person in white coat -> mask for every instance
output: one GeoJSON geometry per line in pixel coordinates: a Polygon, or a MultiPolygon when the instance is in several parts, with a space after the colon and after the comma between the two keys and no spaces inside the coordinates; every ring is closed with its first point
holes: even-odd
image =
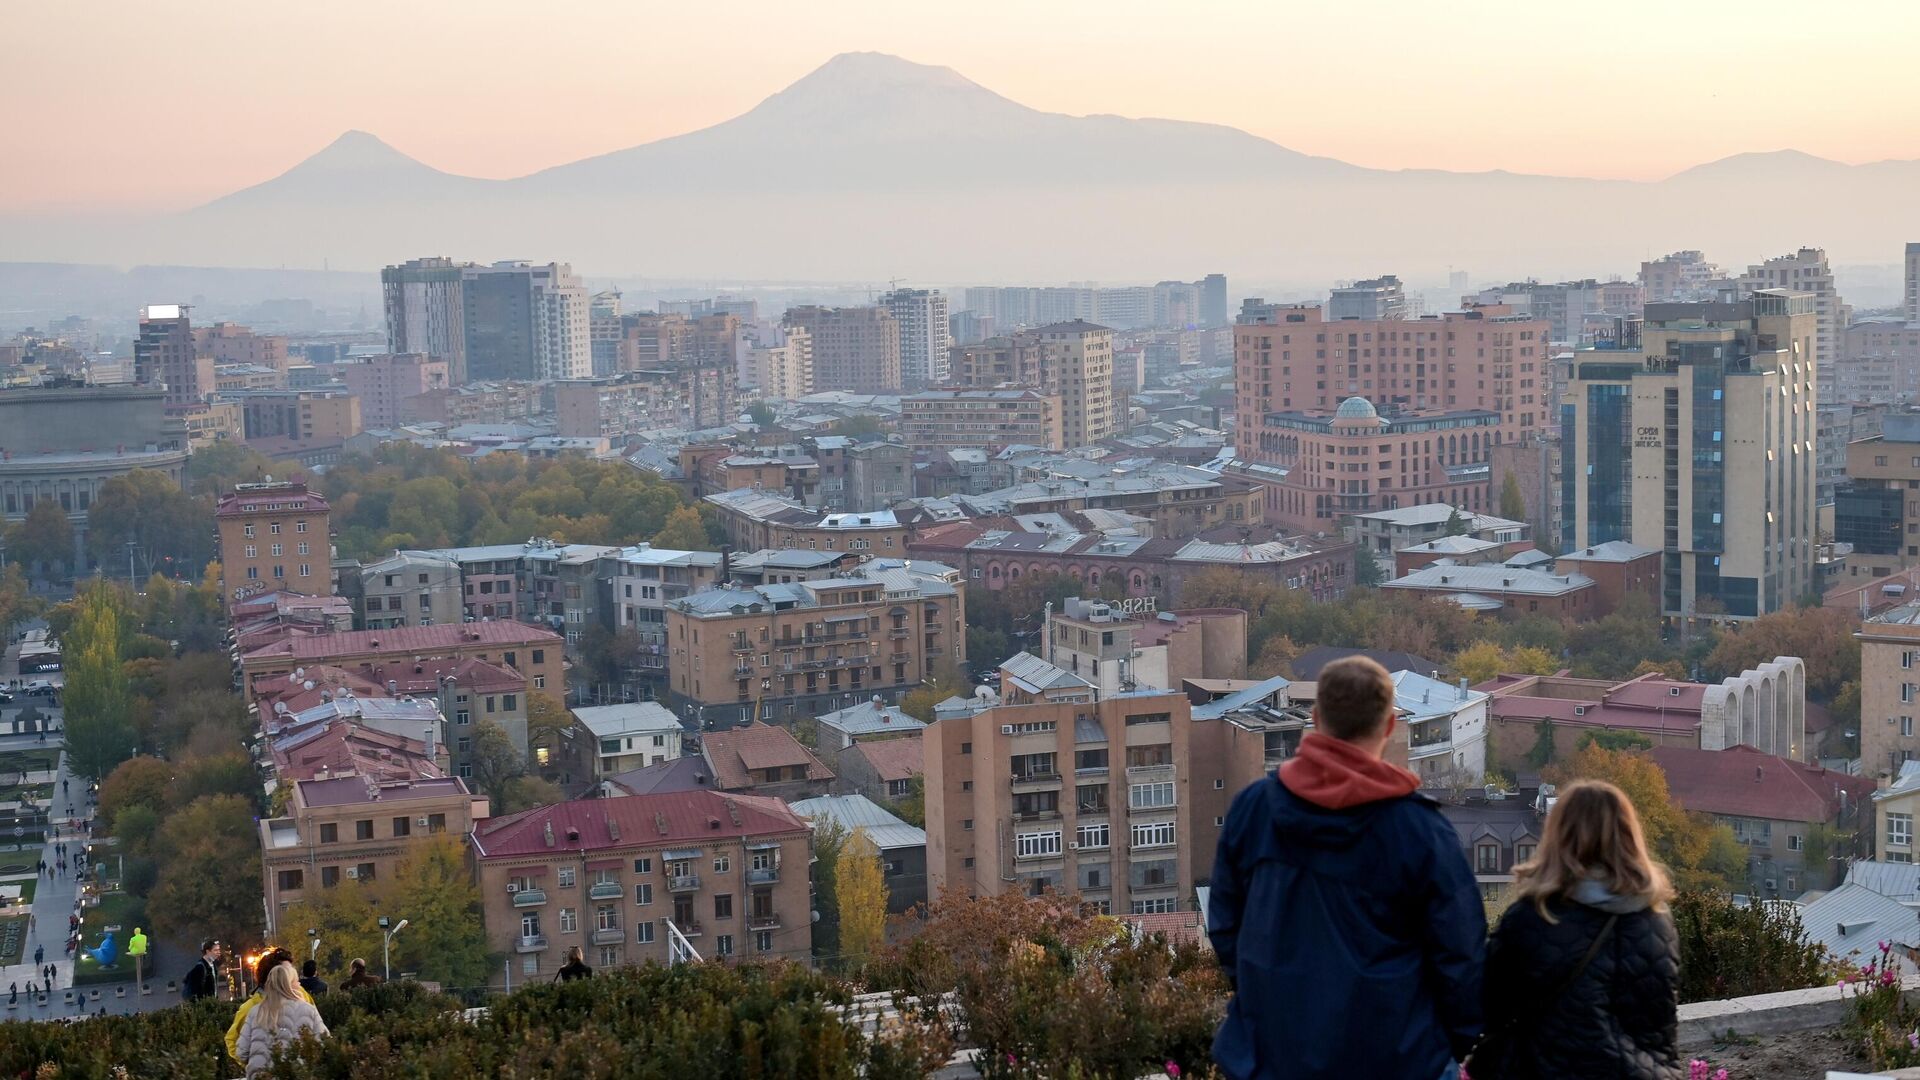
{"type": "Polygon", "coordinates": [[[317,1037],[327,1036],[328,1030],[317,1009],[300,990],[294,965],[288,963],[275,966],[266,979],[259,1004],[246,1017],[237,1041],[237,1056],[245,1065],[245,1074],[249,1079],[263,1074],[271,1065],[274,1049],[298,1041],[303,1032],[310,1032],[317,1037]]]}

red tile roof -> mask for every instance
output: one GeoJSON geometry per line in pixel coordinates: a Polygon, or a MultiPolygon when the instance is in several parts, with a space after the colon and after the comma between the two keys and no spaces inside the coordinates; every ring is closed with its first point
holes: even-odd
{"type": "Polygon", "coordinates": [[[762,782],[753,773],[768,769],[805,766],[808,780],[833,780],[835,774],[785,729],[762,723],[755,723],[747,727],[709,733],[702,737],[702,752],[712,771],[718,787],[724,790],[748,789],[762,782]]]}
{"type": "Polygon", "coordinates": [[[282,714],[295,714],[323,703],[343,689],[354,696],[375,697],[384,696],[384,688],[343,669],[322,665],[314,665],[283,675],[258,680],[252,688],[261,723],[268,728],[278,727],[272,717],[282,714]],[[276,703],[284,705],[284,710],[275,709],[276,703]]]}
{"type": "Polygon", "coordinates": [[[221,495],[216,504],[216,516],[233,516],[246,513],[270,513],[267,507],[274,504],[283,512],[295,513],[324,511],[330,507],[324,496],[297,482],[283,485],[263,486],[252,485],[221,495]]]}
{"type": "Polygon", "coordinates": [[[478,825],[473,840],[477,854],[484,859],[558,855],[562,850],[583,851],[697,844],[720,839],[745,839],[809,834],[811,826],[777,799],[706,791],[695,791],[572,801],[536,808],[478,825]],[[546,843],[550,824],[554,843],[546,843]]]}
{"type": "Polygon", "coordinates": [[[327,658],[377,652],[420,654],[450,648],[478,645],[522,645],[562,647],[562,638],[553,631],[514,621],[483,621],[479,622],[342,632],[295,638],[254,651],[247,656],[287,656],[295,660],[327,658]]]}
{"type": "Polygon", "coordinates": [[[355,673],[381,689],[378,693],[385,693],[388,682],[397,683],[397,693],[417,695],[437,693],[443,678],[451,677],[458,685],[481,692],[492,691],[514,692],[524,688],[528,680],[517,672],[502,665],[471,658],[424,658],[416,663],[408,659],[376,664],[360,664],[355,673]]]}
{"type": "Polygon", "coordinates": [[[1210,950],[1211,946],[1202,924],[1200,912],[1178,912],[1120,916],[1123,920],[1143,936],[1158,934],[1163,935],[1169,943],[1194,943],[1210,950]]]}
{"type": "Polygon", "coordinates": [[[1647,752],[1666,774],[1672,799],[1686,810],[1719,815],[1803,822],[1833,821],[1841,808],[1842,796],[1857,803],[1870,797],[1876,788],[1875,781],[1762,753],[1749,747],[1739,746],[1721,752],[1681,747],[1657,747],[1647,752]]]}
{"type": "Polygon", "coordinates": [[[281,783],[312,779],[321,773],[335,774],[356,773],[381,782],[444,775],[437,762],[427,755],[423,742],[360,726],[347,720],[328,720],[319,735],[286,738],[291,747],[283,747],[278,739],[272,750],[276,775],[281,783]]]}
{"type": "Polygon", "coordinates": [[[924,752],[921,736],[917,735],[859,742],[847,752],[861,754],[881,781],[903,780],[924,774],[924,752]]]}

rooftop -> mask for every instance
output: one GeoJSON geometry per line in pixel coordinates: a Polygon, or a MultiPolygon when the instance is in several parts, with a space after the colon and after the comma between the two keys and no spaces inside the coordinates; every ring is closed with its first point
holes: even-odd
{"type": "Polygon", "coordinates": [[[247,659],[285,656],[296,660],[317,659],[377,652],[421,654],[435,650],[482,645],[543,645],[559,648],[564,640],[552,631],[513,621],[481,621],[468,623],[340,632],[292,638],[263,647],[247,654],[247,659]]]}
{"type": "Polygon", "coordinates": [[[600,740],[638,734],[667,733],[683,733],[683,726],[670,710],[655,701],[646,701],[603,706],[581,707],[573,710],[578,720],[600,740]]]}
{"type": "Polygon", "coordinates": [[[1564,552],[1558,558],[1566,560],[1620,563],[1628,562],[1660,553],[1655,549],[1644,548],[1619,539],[1564,552]]]}
{"type": "Polygon", "coordinates": [[[1070,689],[1075,690],[1091,690],[1095,687],[1089,681],[1032,654],[1022,651],[1002,662],[1001,670],[1005,678],[1031,693],[1042,694],[1052,690],[1070,689]]]}
{"type": "Polygon", "coordinates": [[[876,696],[840,710],[823,714],[816,718],[820,725],[832,727],[854,737],[875,734],[895,734],[921,731],[926,725],[902,711],[899,707],[887,705],[876,696]]]}
{"type": "Polygon", "coordinates": [[[1423,567],[1401,577],[1382,583],[1382,587],[1482,594],[1496,596],[1513,594],[1550,597],[1563,596],[1594,585],[1593,579],[1579,573],[1556,574],[1525,568],[1494,565],[1460,565],[1442,562],[1423,567]]]}
{"type": "Polygon", "coordinates": [[[1891,941],[1902,951],[1920,946],[1920,915],[1912,908],[1859,884],[1846,883],[1807,904],[1798,912],[1808,940],[1825,947],[1834,957],[1862,962],[1876,954],[1880,941],[1891,941]]]}
{"type": "Polygon", "coordinates": [[[470,796],[470,792],[460,777],[411,778],[402,780],[378,781],[360,775],[298,781],[299,800],[309,807],[338,806],[372,802],[398,802],[412,800],[470,796]]]}
{"type": "Polygon", "coordinates": [[[777,799],[701,791],[571,801],[539,807],[479,824],[471,842],[482,860],[534,856],[554,858],[561,852],[670,846],[693,846],[722,839],[739,840],[807,834],[811,827],[777,799]]]}
{"type": "Polygon", "coordinates": [[[1876,786],[1873,780],[1761,753],[1743,745],[1719,752],[1687,747],[1657,746],[1647,753],[1666,774],[1673,800],[1688,811],[1719,815],[1803,822],[1824,822],[1834,820],[1845,801],[1858,802],[1871,796],[1876,786]]]}
{"type": "Polygon", "coordinates": [[[748,789],[766,781],[754,774],[768,770],[804,767],[807,781],[832,781],[835,774],[784,728],[757,722],[744,727],[712,732],[702,736],[702,755],[711,769],[718,787],[725,790],[748,789]]]}
{"type": "Polygon", "coordinates": [[[1421,672],[1444,670],[1443,665],[1409,652],[1346,648],[1322,645],[1309,648],[1298,654],[1290,665],[1296,678],[1310,682],[1317,680],[1321,670],[1331,662],[1353,656],[1361,656],[1373,660],[1390,672],[1406,670],[1421,672]]]}
{"type": "Polygon", "coordinates": [[[859,754],[866,760],[878,778],[884,782],[907,780],[924,774],[924,747],[922,737],[873,740],[858,743],[847,752],[859,754]]]}
{"type": "Polygon", "coordinates": [[[817,823],[822,819],[836,823],[849,832],[859,828],[882,851],[926,846],[926,831],[909,824],[863,795],[851,794],[819,797],[797,801],[790,805],[794,813],[817,823]]]}

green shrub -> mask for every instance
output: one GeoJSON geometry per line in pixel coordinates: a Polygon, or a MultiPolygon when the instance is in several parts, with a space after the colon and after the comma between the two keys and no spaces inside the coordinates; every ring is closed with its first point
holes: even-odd
{"type": "Polygon", "coordinates": [[[1832,984],[1838,971],[1822,946],[1806,941],[1797,910],[1786,904],[1736,905],[1726,894],[1693,890],[1680,893],[1671,904],[1680,946],[1681,1002],[1724,999],[1832,984]]]}

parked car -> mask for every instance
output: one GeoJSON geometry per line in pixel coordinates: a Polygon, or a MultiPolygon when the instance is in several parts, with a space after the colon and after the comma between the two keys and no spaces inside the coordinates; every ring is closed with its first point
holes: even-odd
{"type": "Polygon", "coordinates": [[[59,691],[59,687],[48,680],[36,679],[27,682],[23,688],[26,693],[32,696],[54,696],[59,691]]]}

